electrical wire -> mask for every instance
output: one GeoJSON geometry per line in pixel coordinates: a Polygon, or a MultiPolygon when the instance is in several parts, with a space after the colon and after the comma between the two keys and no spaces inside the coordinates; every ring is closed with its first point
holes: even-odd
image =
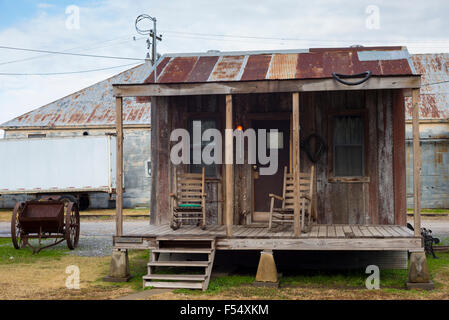
{"type": "Polygon", "coordinates": [[[0,46],[0,49],[13,50],[19,51],[36,52],[42,53],[57,54],[61,55],[80,56],[84,57],[101,58],[125,60],[143,61],[146,59],[138,58],[123,57],[113,56],[93,55],[76,53],[62,52],[45,50],[31,49],[27,48],[23,48],[4,46],[0,46]]]}
{"type": "Polygon", "coordinates": [[[58,72],[48,73],[0,73],[0,76],[43,76],[62,75],[77,74],[94,72],[101,71],[109,70],[118,68],[132,66],[138,64],[136,63],[132,63],[130,64],[126,64],[117,66],[102,68],[86,70],[78,71],[58,72]]]}
{"type": "Polygon", "coordinates": [[[445,80],[447,81],[433,82],[435,83],[422,84],[421,87],[426,86],[437,85],[435,84],[449,83],[449,80],[445,80]]]}
{"type": "Polygon", "coordinates": [[[168,30],[164,30],[160,32],[189,35],[198,36],[220,37],[227,38],[240,38],[247,39],[270,40],[293,41],[300,41],[323,42],[369,42],[374,43],[385,42],[385,41],[402,43],[405,42],[410,42],[423,43],[427,42],[433,44],[436,42],[443,42],[449,44],[449,40],[445,39],[438,39],[424,40],[412,39],[408,40],[400,39],[396,40],[392,39],[388,40],[372,40],[342,39],[322,39],[300,38],[278,37],[264,37],[260,36],[238,35],[217,34],[201,33],[188,32],[180,31],[168,30]]]}

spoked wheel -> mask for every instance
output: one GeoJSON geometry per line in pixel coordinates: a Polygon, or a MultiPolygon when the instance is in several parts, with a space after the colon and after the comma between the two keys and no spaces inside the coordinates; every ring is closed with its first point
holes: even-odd
{"type": "Polygon", "coordinates": [[[12,216],[11,223],[11,236],[14,248],[18,250],[19,249],[21,249],[23,243],[22,232],[20,225],[19,218],[20,212],[22,211],[23,207],[23,203],[17,203],[15,206],[12,216]]]}
{"type": "Polygon", "coordinates": [[[65,224],[65,236],[67,243],[67,245],[70,250],[74,250],[78,245],[80,229],[80,219],[78,207],[76,203],[70,202],[67,207],[66,211],[65,224]]]}

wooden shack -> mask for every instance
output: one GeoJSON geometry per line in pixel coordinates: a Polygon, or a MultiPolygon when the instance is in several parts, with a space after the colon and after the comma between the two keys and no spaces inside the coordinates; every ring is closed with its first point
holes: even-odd
{"type": "MultiPolygon", "coordinates": [[[[122,118],[122,99],[126,97],[152,97],[152,167],[151,222],[143,228],[124,230],[121,212],[121,187],[117,186],[117,232],[113,245],[118,251],[136,248],[153,250],[148,273],[143,281],[149,286],[207,288],[216,250],[272,250],[409,251],[423,251],[420,229],[420,162],[417,101],[419,97],[420,76],[415,72],[406,47],[353,47],[347,48],[315,49],[266,52],[238,52],[164,55],[159,61],[156,68],[144,83],[116,85],[118,149],[121,154],[122,118]],[[173,130],[183,128],[191,132],[194,122],[200,122],[203,128],[215,128],[223,132],[223,156],[232,158],[236,148],[231,135],[225,135],[225,129],[277,129],[278,166],[275,175],[259,175],[262,163],[184,164],[176,166],[170,160],[171,148],[178,142],[169,140],[173,130]],[[198,173],[206,167],[206,229],[187,224],[176,230],[170,229],[172,210],[170,203],[175,167],[182,172],[198,173]],[[407,95],[413,98],[415,233],[406,228],[406,193],[405,118],[404,99],[407,95]],[[282,194],[284,167],[294,176],[294,223],[289,227],[269,230],[267,226],[269,207],[269,193],[282,194]],[[159,253],[193,253],[201,247],[207,255],[206,263],[196,263],[206,269],[204,277],[159,276],[153,272],[159,266],[193,266],[195,261],[158,262],[159,253]],[[300,221],[300,172],[310,172],[312,164],[315,168],[312,212],[314,220],[312,227],[302,229],[300,221]]],[[[118,158],[118,177],[122,174],[118,158]]]]}

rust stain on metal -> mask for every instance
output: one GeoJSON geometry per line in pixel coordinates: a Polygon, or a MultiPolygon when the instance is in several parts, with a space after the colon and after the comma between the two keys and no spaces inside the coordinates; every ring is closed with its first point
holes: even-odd
{"type": "MultiPolygon", "coordinates": [[[[449,119],[449,54],[445,53],[440,54],[417,54],[411,56],[411,60],[415,69],[417,74],[421,74],[420,104],[420,118],[425,119],[449,119]]],[[[411,99],[407,97],[406,102],[407,118],[411,119],[412,112],[411,99]]]]}
{"type": "Polygon", "coordinates": [[[288,79],[294,79],[296,74],[296,68],[298,60],[298,54],[274,54],[271,62],[269,71],[267,77],[269,79],[275,80],[288,79]]]}
{"type": "Polygon", "coordinates": [[[323,73],[325,78],[331,77],[333,72],[341,74],[350,75],[354,74],[353,69],[353,65],[352,52],[348,50],[342,51],[335,50],[333,51],[323,52],[323,73]]]}
{"type": "MultiPolygon", "coordinates": [[[[158,63],[156,69],[158,78],[161,75],[166,65],[169,63],[170,59],[169,57],[165,57],[158,63]]],[[[145,83],[154,83],[154,70],[150,75],[144,82],[145,83]]]]}
{"type": "Polygon", "coordinates": [[[197,61],[198,57],[177,57],[171,60],[170,63],[165,69],[163,73],[158,79],[158,83],[177,83],[185,81],[195,65],[196,61],[197,61]]]}
{"type": "Polygon", "coordinates": [[[296,73],[295,77],[301,79],[316,78],[324,78],[323,67],[323,53],[319,52],[315,52],[317,53],[298,54],[298,59],[297,64],[296,73]]]}
{"type": "Polygon", "coordinates": [[[251,55],[248,60],[241,78],[242,81],[261,80],[265,80],[267,74],[271,59],[272,55],[251,55]]]}
{"type": "MultiPolygon", "coordinates": [[[[151,64],[146,63],[123,72],[113,77],[95,84],[88,88],[84,89],[9,121],[1,126],[8,128],[44,127],[48,128],[59,127],[92,126],[113,125],[115,122],[115,101],[112,85],[116,83],[143,83],[152,69],[151,64]]],[[[130,98],[124,98],[124,123],[137,125],[141,124],[150,125],[150,103],[145,101],[141,103],[138,99],[130,98]]]]}
{"type": "Polygon", "coordinates": [[[218,56],[204,56],[199,58],[193,69],[190,74],[186,80],[186,82],[203,82],[207,81],[219,58],[218,56]]]}
{"type": "Polygon", "coordinates": [[[237,78],[241,70],[244,61],[245,55],[239,55],[237,56],[223,56],[217,63],[212,73],[209,78],[209,81],[238,81],[239,79],[237,78]]]}
{"type": "Polygon", "coordinates": [[[400,60],[385,60],[380,62],[381,70],[382,75],[406,75],[411,73],[411,69],[408,60],[402,59],[400,60]]]}

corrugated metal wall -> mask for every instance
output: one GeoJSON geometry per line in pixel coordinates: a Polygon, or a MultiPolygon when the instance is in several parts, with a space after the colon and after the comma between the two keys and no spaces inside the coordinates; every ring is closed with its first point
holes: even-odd
{"type": "MultiPolygon", "coordinates": [[[[432,123],[424,123],[420,124],[422,168],[421,202],[422,208],[441,209],[445,209],[449,208],[449,122],[436,122],[432,123]]],[[[407,125],[406,136],[407,184],[407,205],[409,209],[413,207],[413,173],[413,158],[411,125],[407,125]]]]}

